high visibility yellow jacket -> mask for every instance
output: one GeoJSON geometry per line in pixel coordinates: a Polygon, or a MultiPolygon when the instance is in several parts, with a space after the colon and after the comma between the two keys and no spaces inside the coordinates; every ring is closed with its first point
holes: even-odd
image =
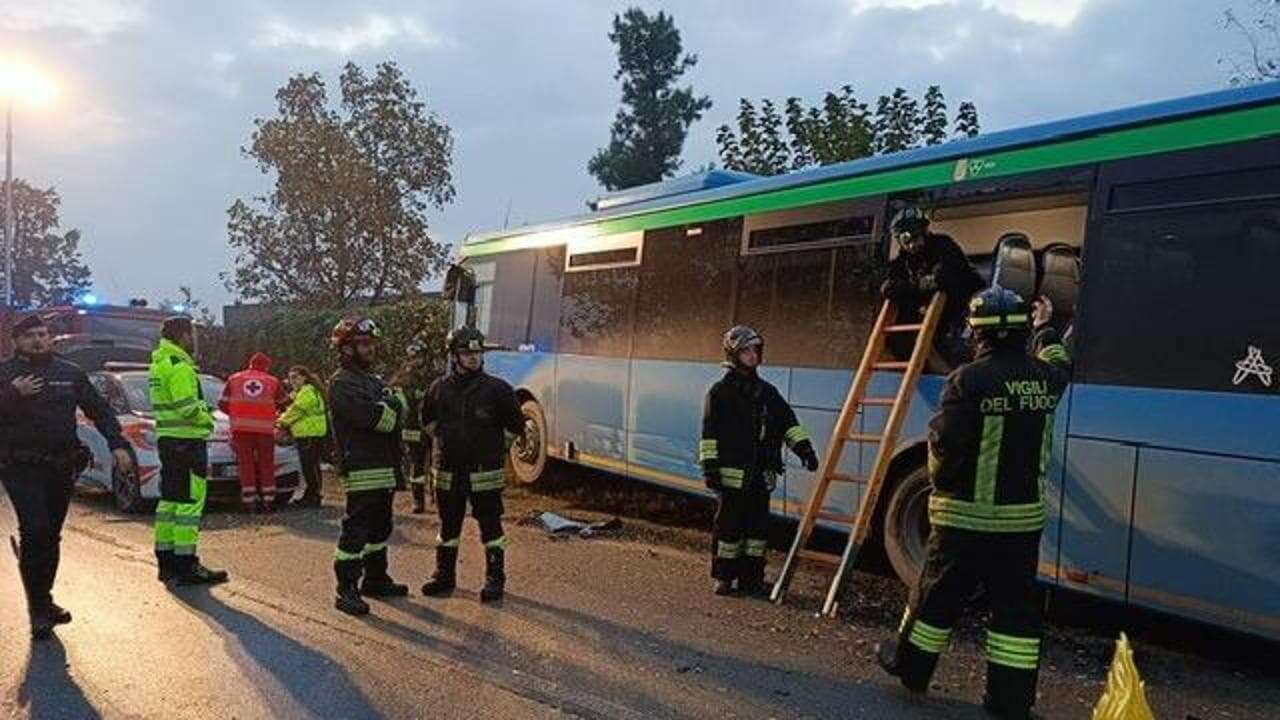
{"type": "Polygon", "coordinates": [[[312,384],[308,383],[296,392],[291,403],[279,420],[279,424],[288,429],[294,438],[313,438],[327,436],[328,426],[325,403],[319,390],[312,384]]]}
{"type": "Polygon", "coordinates": [[[149,373],[150,398],[156,426],[156,436],[162,438],[207,439],[214,429],[214,419],[204,399],[193,359],[181,346],[162,338],[153,353],[149,373]]]}

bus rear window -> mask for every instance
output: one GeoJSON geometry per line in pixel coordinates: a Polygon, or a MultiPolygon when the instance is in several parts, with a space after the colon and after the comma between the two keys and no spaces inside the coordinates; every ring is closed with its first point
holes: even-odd
{"type": "Polygon", "coordinates": [[[131,340],[144,345],[154,344],[160,336],[160,323],[154,319],[133,318],[88,314],[80,317],[82,331],[92,337],[108,337],[118,340],[131,340]]]}

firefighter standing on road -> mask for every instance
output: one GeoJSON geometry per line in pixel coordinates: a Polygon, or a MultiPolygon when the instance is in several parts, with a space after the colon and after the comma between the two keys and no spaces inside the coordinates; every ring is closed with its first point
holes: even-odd
{"type": "Polygon", "coordinates": [[[764,579],[770,495],[784,469],[781,448],[784,442],[811,472],[817,469],[819,461],[806,431],[799,423],[793,410],[773,385],[759,377],[757,370],[763,358],[764,338],[747,326],[735,326],[724,334],[723,345],[728,373],[710,388],[705,399],[699,457],[707,487],[720,495],[713,536],[712,569],[716,595],[732,594],[736,580],[738,591],[754,597],[768,594],[764,579]]]}
{"type": "Polygon", "coordinates": [[[271,359],[260,351],[252,355],[247,369],[232,374],[226,382],[219,406],[230,418],[231,445],[235,455],[241,488],[241,501],[246,510],[269,511],[273,510],[276,496],[275,457],[275,429],[278,407],[286,397],[281,383],[269,373],[271,359]]]}
{"type": "Polygon", "coordinates": [[[361,596],[394,597],[407,595],[408,587],[394,582],[388,573],[387,541],[393,530],[392,503],[400,467],[400,433],[405,407],[371,370],[382,333],[370,318],[356,317],[341,320],[332,331],[332,342],[339,355],[340,368],[329,382],[329,400],[342,484],[346,493],[346,514],[343,520],[334,563],[337,585],[336,609],[351,615],[365,615],[371,610],[361,596]]]}
{"type": "Polygon", "coordinates": [[[427,451],[419,413],[415,410],[420,408],[426,392],[421,357],[422,349],[412,343],[408,349],[408,358],[391,379],[391,385],[404,406],[407,410],[401,434],[402,444],[402,455],[413,502],[412,514],[425,514],[426,476],[426,457],[427,451]]]}
{"type": "Polygon", "coordinates": [[[929,465],[932,487],[929,509],[931,525],[927,558],[904,615],[896,643],[883,643],[878,649],[879,662],[912,692],[925,693],[941,651],[946,647],[954,623],[977,585],[985,587],[992,610],[985,637],[988,662],[985,707],[1001,718],[1027,718],[1034,703],[1041,643],[1041,604],[1035,581],[1040,538],[1046,517],[1042,486],[1051,445],[1054,410],[1069,381],[1068,358],[1048,320],[1048,304],[1036,308],[1035,358],[1026,353],[1031,320],[1026,304],[1014,293],[996,286],[976,296],[971,303],[969,321],[977,342],[977,359],[951,373],[944,388],[939,409],[930,422],[929,465]]]}
{"type": "Polygon", "coordinates": [[[462,525],[468,502],[479,526],[485,551],[486,577],[480,596],[482,602],[493,602],[502,599],[505,583],[505,549],[507,542],[502,525],[505,466],[509,439],[525,433],[526,420],[512,387],[504,381],[484,373],[483,367],[484,336],[476,329],[463,326],[451,332],[445,342],[455,364],[454,371],[433,383],[426,395],[421,410],[422,425],[432,436],[432,462],[431,467],[441,525],[437,548],[437,566],[434,575],[422,588],[423,595],[438,596],[451,592],[456,585],[456,569],[462,525]]]}
{"type": "Polygon", "coordinates": [[[190,317],[176,316],[164,321],[158,346],[153,352],[149,372],[150,398],[155,420],[158,451],[161,464],[161,499],[156,509],[155,546],[160,581],[182,585],[216,584],[228,580],[227,572],[205,568],[198,559],[197,548],[207,492],[207,439],[214,429],[214,420],[203,395],[192,355],[195,350],[195,327],[190,317]]]}
{"type": "Polygon", "coordinates": [[[60,561],[60,535],[78,474],[88,460],[76,434],[76,407],[81,408],[102,434],[112,452],[115,471],[128,474],[134,463],[114,413],[80,368],[55,356],[48,327],[39,315],[29,315],[17,321],[10,331],[16,345],[14,357],[0,364],[0,477],[19,520],[19,571],[26,594],[33,638],[48,638],[54,626],[71,622],[71,614],[54,602],[51,594],[60,561]]]}

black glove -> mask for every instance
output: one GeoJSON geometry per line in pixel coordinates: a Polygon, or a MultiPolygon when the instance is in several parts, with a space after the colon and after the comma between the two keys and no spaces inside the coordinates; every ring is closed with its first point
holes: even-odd
{"type": "Polygon", "coordinates": [[[803,440],[795,446],[795,452],[800,458],[806,470],[813,472],[817,470],[819,465],[819,460],[811,443],[807,440],[803,440]]]}
{"type": "Polygon", "coordinates": [[[932,294],[938,289],[938,285],[936,275],[931,273],[920,277],[916,282],[916,289],[923,294],[932,294]]]}
{"type": "Polygon", "coordinates": [[[704,478],[704,483],[707,489],[717,492],[721,491],[723,489],[719,472],[716,470],[705,470],[703,474],[704,478]]]}

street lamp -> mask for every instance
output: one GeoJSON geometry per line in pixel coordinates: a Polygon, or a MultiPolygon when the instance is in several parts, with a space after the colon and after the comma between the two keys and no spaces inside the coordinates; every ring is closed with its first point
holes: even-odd
{"type": "Polygon", "coordinates": [[[3,298],[5,307],[12,307],[13,295],[15,224],[13,205],[12,140],[13,110],[15,102],[20,100],[35,105],[43,105],[53,100],[57,93],[55,85],[40,71],[28,64],[14,60],[0,60],[0,98],[6,102],[6,153],[4,239],[4,283],[3,298]]]}

